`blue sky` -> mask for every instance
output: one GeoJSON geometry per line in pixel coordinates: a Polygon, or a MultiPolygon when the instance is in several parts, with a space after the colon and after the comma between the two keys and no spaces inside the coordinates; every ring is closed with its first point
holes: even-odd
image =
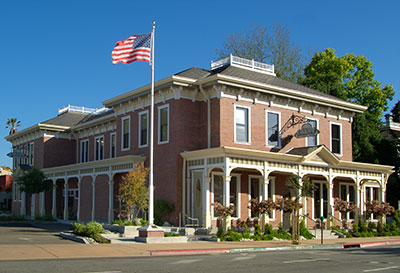
{"type": "MultiPolygon", "coordinates": [[[[58,109],[69,104],[97,108],[102,106],[102,101],[149,83],[150,79],[150,66],[144,62],[137,62],[127,65],[111,63],[111,52],[116,42],[125,39],[133,34],[151,32],[151,22],[156,20],[155,76],[157,80],[191,67],[209,68],[211,60],[216,58],[215,50],[221,47],[227,36],[233,33],[246,30],[255,24],[270,26],[274,23],[286,25],[290,31],[292,40],[305,51],[320,51],[326,48],[334,48],[339,56],[349,53],[366,56],[373,64],[376,79],[384,84],[393,84],[397,95],[389,105],[390,109],[400,97],[398,91],[400,87],[399,67],[400,61],[400,15],[400,1],[255,1],[123,1],[82,0],[58,1],[14,1],[0,2],[0,31],[1,35],[0,50],[0,90],[2,97],[0,104],[0,136],[6,136],[8,131],[5,127],[7,118],[14,117],[21,121],[20,130],[54,117],[58,109]]],[[[6,155],[11,149],[11,145],[1,137],[0,142],[0,165],[11,166],[11,161],[6,155]]]]}

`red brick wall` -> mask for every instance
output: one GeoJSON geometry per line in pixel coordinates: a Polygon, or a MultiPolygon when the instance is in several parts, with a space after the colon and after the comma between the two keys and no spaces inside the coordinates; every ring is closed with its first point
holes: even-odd
{"type": "MultiPolygon", "coordinates": [[[[76,153],[76,140],[61,139],[63,138],[58,139],[54,137],[50,138],[47,137],[43,139],[44,144],[43,145],[44,156],[43,163],[43,168],[48,168],[58,166],[71,164],[75,163],[76,153]]],[[[37,166],[40,167],[42,166],[37,166]]]]}
{"type": "MultiPolygon", "coordinates": [[[[282,136],[282,148],[278,150],[277,149],[266,146],[266,110],[280,112],[281,116],[281,128],[290,118],[294,114],[304,116],[315,119],[318,119],[320,132],[319,137],[319,144],[323,144],[330,150],[330,122],[339,123],[342,125],[342,147],[343,151],[340,159],[352,161],[351,122],[323,117],[323,116],[299,113],[295,111],[274,107],[269,107],[264,105],[241,101],[237,102],[235,99],[223,98],[220,101],[220,146],[226,146],[260,150],[267,151],[285,152],[294,147],[302,147],[306,146],[306,138],[294,138],[294,134],[301,128],[301,124],[287,130],[282,136]],[[234,109],[235,105],[242,105],[250,108],[251,138],[251,145],[234,143],[234,109]]],[[[214,121],[215,127],[217,122],[214,121]]],[[[215,132],[212,133],[214,137],[215,132]]]]}
{"type": "Polygon", "coordinates": [[[81,178],[80,197],[79,195],[81,202],[80,211],[80,221],[89,221],[91,220],[92,200],[92,178],[89,176],[85,176],[81,178]]]}
{"type": "Polygon", "coordinates": [[[95,219],[96,221],[107,222],[108,218],[109,190],[109,182],[108,184],[109,179],[107,175],[100,175],[96,177],[95,184],[95,219]]]}

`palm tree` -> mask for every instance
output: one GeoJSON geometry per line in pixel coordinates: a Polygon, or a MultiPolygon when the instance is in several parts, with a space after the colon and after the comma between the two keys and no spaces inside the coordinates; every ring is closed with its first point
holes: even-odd
{"type": "Polygon", "coordinates": [[[7,123],[6,129],[10,128],[10,129],[9,135],[15,134],[17,132],[17,128],[15,128],[20,126],[20,121],[17,121],[17,118],[10,118],[8,119],[6,125],[7,123]]]}

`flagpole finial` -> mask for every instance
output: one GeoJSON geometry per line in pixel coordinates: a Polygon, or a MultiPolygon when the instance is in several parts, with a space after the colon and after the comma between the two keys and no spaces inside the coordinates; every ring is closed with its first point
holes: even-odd
{"type": "Polygon", "coordinates": [[[152,24],[154,27],[156,22],[154,21],[153,21],[152,24]]]}

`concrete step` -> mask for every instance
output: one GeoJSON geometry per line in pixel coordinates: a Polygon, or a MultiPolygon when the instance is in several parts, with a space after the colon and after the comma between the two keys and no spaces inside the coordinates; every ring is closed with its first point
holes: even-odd
{"type": "MultiPolygon", "coordinates": [[[[326,239],[336,239],[340,237],[335,233],[337,232],[328,229],[324,229],[323,232],[323,238],[326,239]]],[[[316,239],[321,239],[321,230],[319,229],[310,229],[311,234],[313,234],[314,235],[316,239]]]]}

